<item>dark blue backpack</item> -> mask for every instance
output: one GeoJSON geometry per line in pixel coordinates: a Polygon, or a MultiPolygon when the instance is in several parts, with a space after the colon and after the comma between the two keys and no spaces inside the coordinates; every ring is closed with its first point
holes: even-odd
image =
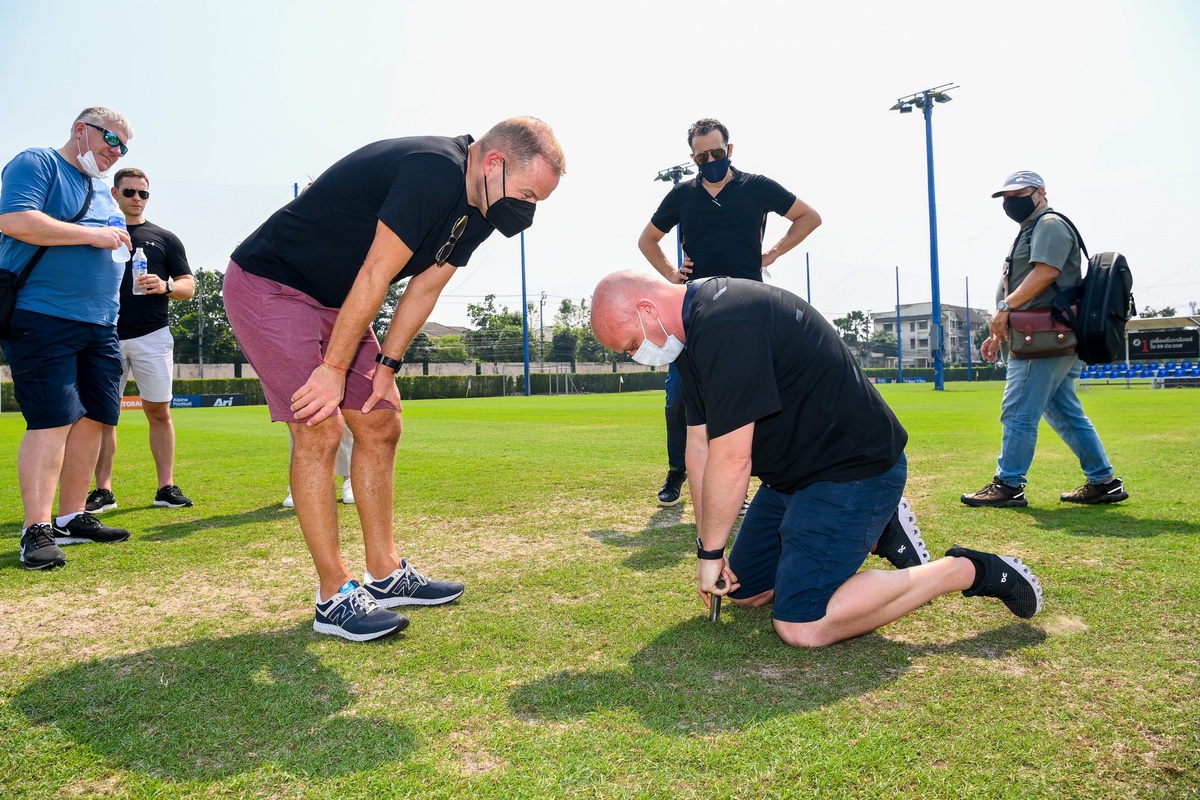
{"type": "Polygon", "coordinates": [[[1118,252],[1110,251],[1090,256],[1080,233],[1072,221],[1058,211],[1049,211],[1067,222],[1079,243],[1081,251],[1088,260],[1086,273],[1080,285],[1064,291],[1054,284],[1056,296],[1052,304],[1058,316],[1075,331],[1078,342],[1076,352],[1079,358],[1088,364],[1106,364],[1123,357],[1126,347],[1126,323],[1137,312],[1132,291],[1133,278],[1125,256],[1118,252]]]}

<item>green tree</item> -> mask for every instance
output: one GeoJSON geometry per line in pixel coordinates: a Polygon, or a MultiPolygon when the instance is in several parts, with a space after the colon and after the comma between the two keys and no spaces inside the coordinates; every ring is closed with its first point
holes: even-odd
{"type": "Polygon", "coordinates": [[[435,347],[430,360],[439,363],[464,363],[470,360],[469,356],[461,335],[453,334],[449,334],[439,337],[432,337],[435,347]]]}
{"type": "Polygon", "coordinates": [[[524,360],[523,317],[519,311],[511,311],[506,307],[496,308],[494,294],[488,294],[482,304],[469,304],[467,308],[468,316],[477,329],[467,333],[463,339],[470,356],[481,361],[508,362],[524,360]]]}
{"type": "Polygon", "coordinates": [[[408,278],[390,285],[380,309],[372,323],[372,327],[378,339],[382,344],[402,295],[406,287],[408,278]]]}
{"type": "Polygon", "coordinates": [[[211,270],[197,270],[194,276],[197,290],[193,297],[185,301],[173,301],[168,304],[168,322],[174,341],[176,362],[181,363],[198,363],[201,354],[205,363],[245,363],[246,360],[239,347],[227,317],[223,300],[224,272],[211,270]]]}
{"type": "Polygon", "coordinates": [[[586,299],[581,299],[578,304],[569,299],[563,299],[554,320],[553,344],[549,358],[555,361],[578,360],[592,362],[602,362],[608,360],[610,351],[600,345],[596,340],[590,324],[590,310],[586,299]]]}
{"type": "Polygon", "coordinates": [[[1169,306],[1159,310],[1147,306],[1140,312],[1140,316],[1144,318],[1163,318],[1175,316],[1177,312],[1175,308],[1169,306]]]}
{"type": "Polygon", "coordinates": [[[870,340],[870,345],[869,349],[871,353],[879,353],[887,357],[892,357],[897,356],[898,350],[898,341],[895,335],[890,332],[880,330],[872,333],[870,340]]]}
{"type": "Polygon", "coordinates": [[[870,322],[866,314],[860,311],[852,311],[847,316],[833,320],[833,324],[845,343],[856,356],[861,363],[869,354],[871,346],[870,322]]]}

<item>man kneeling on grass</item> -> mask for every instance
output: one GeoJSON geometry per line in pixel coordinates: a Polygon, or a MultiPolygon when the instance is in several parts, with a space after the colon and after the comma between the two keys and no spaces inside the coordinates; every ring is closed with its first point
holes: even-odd
{"type": "Polygon", "coordinates": [[[745,279],[713,278],[678,286],[638,272],[620,272],[604,277],[593,294],[591,322],[598,342],[643,363],[661,365],[678,359],[688,424],[687,465],[698,533],[697,591],[707,606],[711,596],[728,596],[738,606],[760,606],[773,601],[774,630],[791,646],[820,647],[878,629],[939,596],[960,590],[966,596],[998,597],[1017,617],[1030,618],[1042,608],[1040,581],[1019,559],[954,546],[941,559],[931,562],[909,514],[906,525],[896,515],[906,481],[905,431],[831,326],[815,309],[791,292],[745,279]],[[745,497],[751,473],[762,480],[728,556],[724,551],[745,497]],[[903,569],[858,571],[872,551],[903,569]]]}

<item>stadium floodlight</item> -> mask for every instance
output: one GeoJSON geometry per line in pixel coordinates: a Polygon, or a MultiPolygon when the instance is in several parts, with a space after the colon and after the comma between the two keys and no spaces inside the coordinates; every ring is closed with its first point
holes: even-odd
{"type": "Polygon", "coordinates": [[[685,163],[661,170],[658,173],[654,180],[659,181],[672,181],[675,185],[679,183],[683,176],[695,174],[686,161],[685,163]]]}
{"type": "Polygon", "coordinates": [[[934,364],[935,390],[944,390],[944,333],[941,321],[940,287],[938,255],[935,193],[932,141],[932,110],[934,103],[945,103],[952,99],[944,93],[959,86],[947,83],[899,98],[892,109],[904,113],[911,113],[914,107],[922,109],[925,120],[930,241],[930,255],[932,298],[930,340],[930,349],[934,364]]]}

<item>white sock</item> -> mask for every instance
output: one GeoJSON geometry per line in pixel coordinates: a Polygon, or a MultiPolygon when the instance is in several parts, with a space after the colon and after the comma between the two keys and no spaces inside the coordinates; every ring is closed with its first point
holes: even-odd
{"type": "Polygon", "coordinates": [[[55,525],[61,528],[67,524],[82,512],[75,512],[64,516],[56,517],[55,521],[55,525]]]}

